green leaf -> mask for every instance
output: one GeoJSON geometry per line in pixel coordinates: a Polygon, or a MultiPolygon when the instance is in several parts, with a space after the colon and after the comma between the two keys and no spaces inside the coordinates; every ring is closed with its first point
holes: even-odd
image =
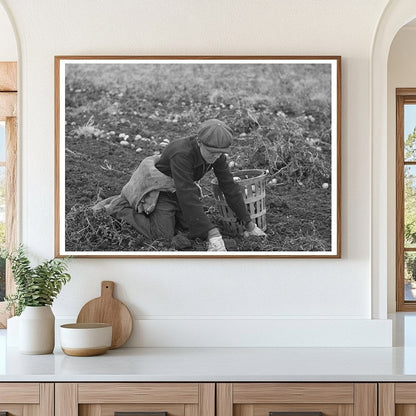
{"type": "Polygon", "coordinates": [[[34,267],[32,267],[28,258],[22,245],[21,245],[14,251],[10,252],[4,251],[0,251],[0,255],[9,260],[16,285],[16,293],[10,295],[5,298],[8,309],[14,309],[16,315],[20,315],[25,306],[36,306],[51,305],[63,287],[72,278],[68,272],[68,258],[46,260],[42,263],[34,267]]]}

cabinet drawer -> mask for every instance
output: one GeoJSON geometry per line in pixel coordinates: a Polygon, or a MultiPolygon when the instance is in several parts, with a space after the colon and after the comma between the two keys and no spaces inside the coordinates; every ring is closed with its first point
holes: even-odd
{"type": "Polygon", "coordinates": [[[40,399],[39,383],[0,383],[0,403],[10,403],[39,404],[40,399]]]}
{"type": "Polygon", "coordinates": [[[217,416],[319,416],[377,416],[377,385],[373,383],[219,383],[217,387],[217,416]]]}
{"type": "Polygon", "coordinates": [[[182,383],[113,383],[109,384],[97,383],[80,383],[78,386],[78,402],[81,403],[178,403],[197,404],[199,401],[199,387],[198,383],[181,384],[182,383]]]}
{"type": "Polygon", "coordinates": [[[215,416],[215,383],[57,383],[55,387],[56,416],[88,416],[92,415],[111,416],[124,413],[133,415],[137,413],[141,416],[198,416],[215,416]]]}
{"type": "Polygon", "coordinates": [[[54,407],[53,384],[47,383],[0,383],[0,415],[17,416],[35,415],[50,416],[54,416],[54,407]]]}

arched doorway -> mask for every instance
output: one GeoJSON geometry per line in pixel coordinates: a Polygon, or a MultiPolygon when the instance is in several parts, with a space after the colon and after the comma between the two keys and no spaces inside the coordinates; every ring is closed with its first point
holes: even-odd
{"type": "Polygon", "coordinates": [[[389,207],[388,234],[389,254],[396,250],[396,265],[392,260],[388,265],[389,286],[388,293],[388,311],[416,311],[416,253],[414,243],[416,232],[413,219],[416,205],[414,199],[414,176],[416,172],[413,147],[414,129],[416,125],[416,55],[413,50],[416,42],[416,19],[405,25],[398,31],[391,44],[388,62],[388,122],[387,129],[388,143],[388,177],[389,207]],[[394,214],[394,198],[396,202],[396,218],[392,218],[394,214]],[[396,279],[396,286],[392,285],[396,279]]]}
{"type": "Polygon", "coordinates": [[[390,116],[388,98],[388,60],[390,48],[394,38],[401,28],[416,17],[416,3],[412,0],[399,0],[388,4],[380,20],[374,39],[371,60],[371,118],[372,156],[371,162],[372,180],[371,202],[372,206],[372,223],[371,250],[372,260],[371,264],[372,272],[372,317],[378,319],[386,319],[388,310],[387,303],[388,296],[394,288],[391,277],[395,275],[395,247],[395,227],[391,225],[395,223],[395,200],[394,169],[391,165],[392,161],[389,155],[390,141],[395,139],[389,136],[388,121],[390,116]]]}

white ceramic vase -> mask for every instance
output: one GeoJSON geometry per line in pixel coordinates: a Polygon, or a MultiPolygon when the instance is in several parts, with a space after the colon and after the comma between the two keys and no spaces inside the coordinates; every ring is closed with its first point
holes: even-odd
{"type": "Polygon", "coordinates": [[[26,306],[21,315],[19,321],[19,352],[26,354],[48,354],[53,352],[55,339],[55,318],[50,306],[26,306]]]}

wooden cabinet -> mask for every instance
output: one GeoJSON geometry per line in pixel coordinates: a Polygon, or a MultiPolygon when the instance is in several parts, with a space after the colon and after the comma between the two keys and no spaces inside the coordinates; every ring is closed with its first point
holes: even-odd
{"type": "Polygon", "coordinates": [[[379,383],[379,416],[416,416],[416,382],[411,383],[379,383]]]}
{"type": "Polygon", "coordinates": [[[336,382],[322,383],[185,383],[138,383],[134,382],[108,383],[88,383],[0,383],[0,415],[17,416],[113,416],[117,415],[164,416],[328,416],[416,416],[416,382],[408,383],[341,383],[336,382]]]}
{"type": "Polygon", "coordinates": [[[54,385],[51,383],[0,383],[0,415],[17,416],[54,416],[54,385]]]}
{"type": "MultiPolygon", "coordinates": [[[[55,388],[55,416],[113,416],[117,413],[125,412],[133,416],[136,412],[149,412],[153,414],[166,412],[167,416],[215,416],[215,383],[130,383],[124,382],[122,383],[56,383],[55,388]]],[[[141,416],[146,416],[146,413],[142,413],[141,416]]]]}
{"type": "Polygon", "coordinates": [[[283,415],[304,416],[377,416],[377,383],[218,383],[217,388],[216,402],[217,408],[217,416],[278,416],[283,415]]]}

